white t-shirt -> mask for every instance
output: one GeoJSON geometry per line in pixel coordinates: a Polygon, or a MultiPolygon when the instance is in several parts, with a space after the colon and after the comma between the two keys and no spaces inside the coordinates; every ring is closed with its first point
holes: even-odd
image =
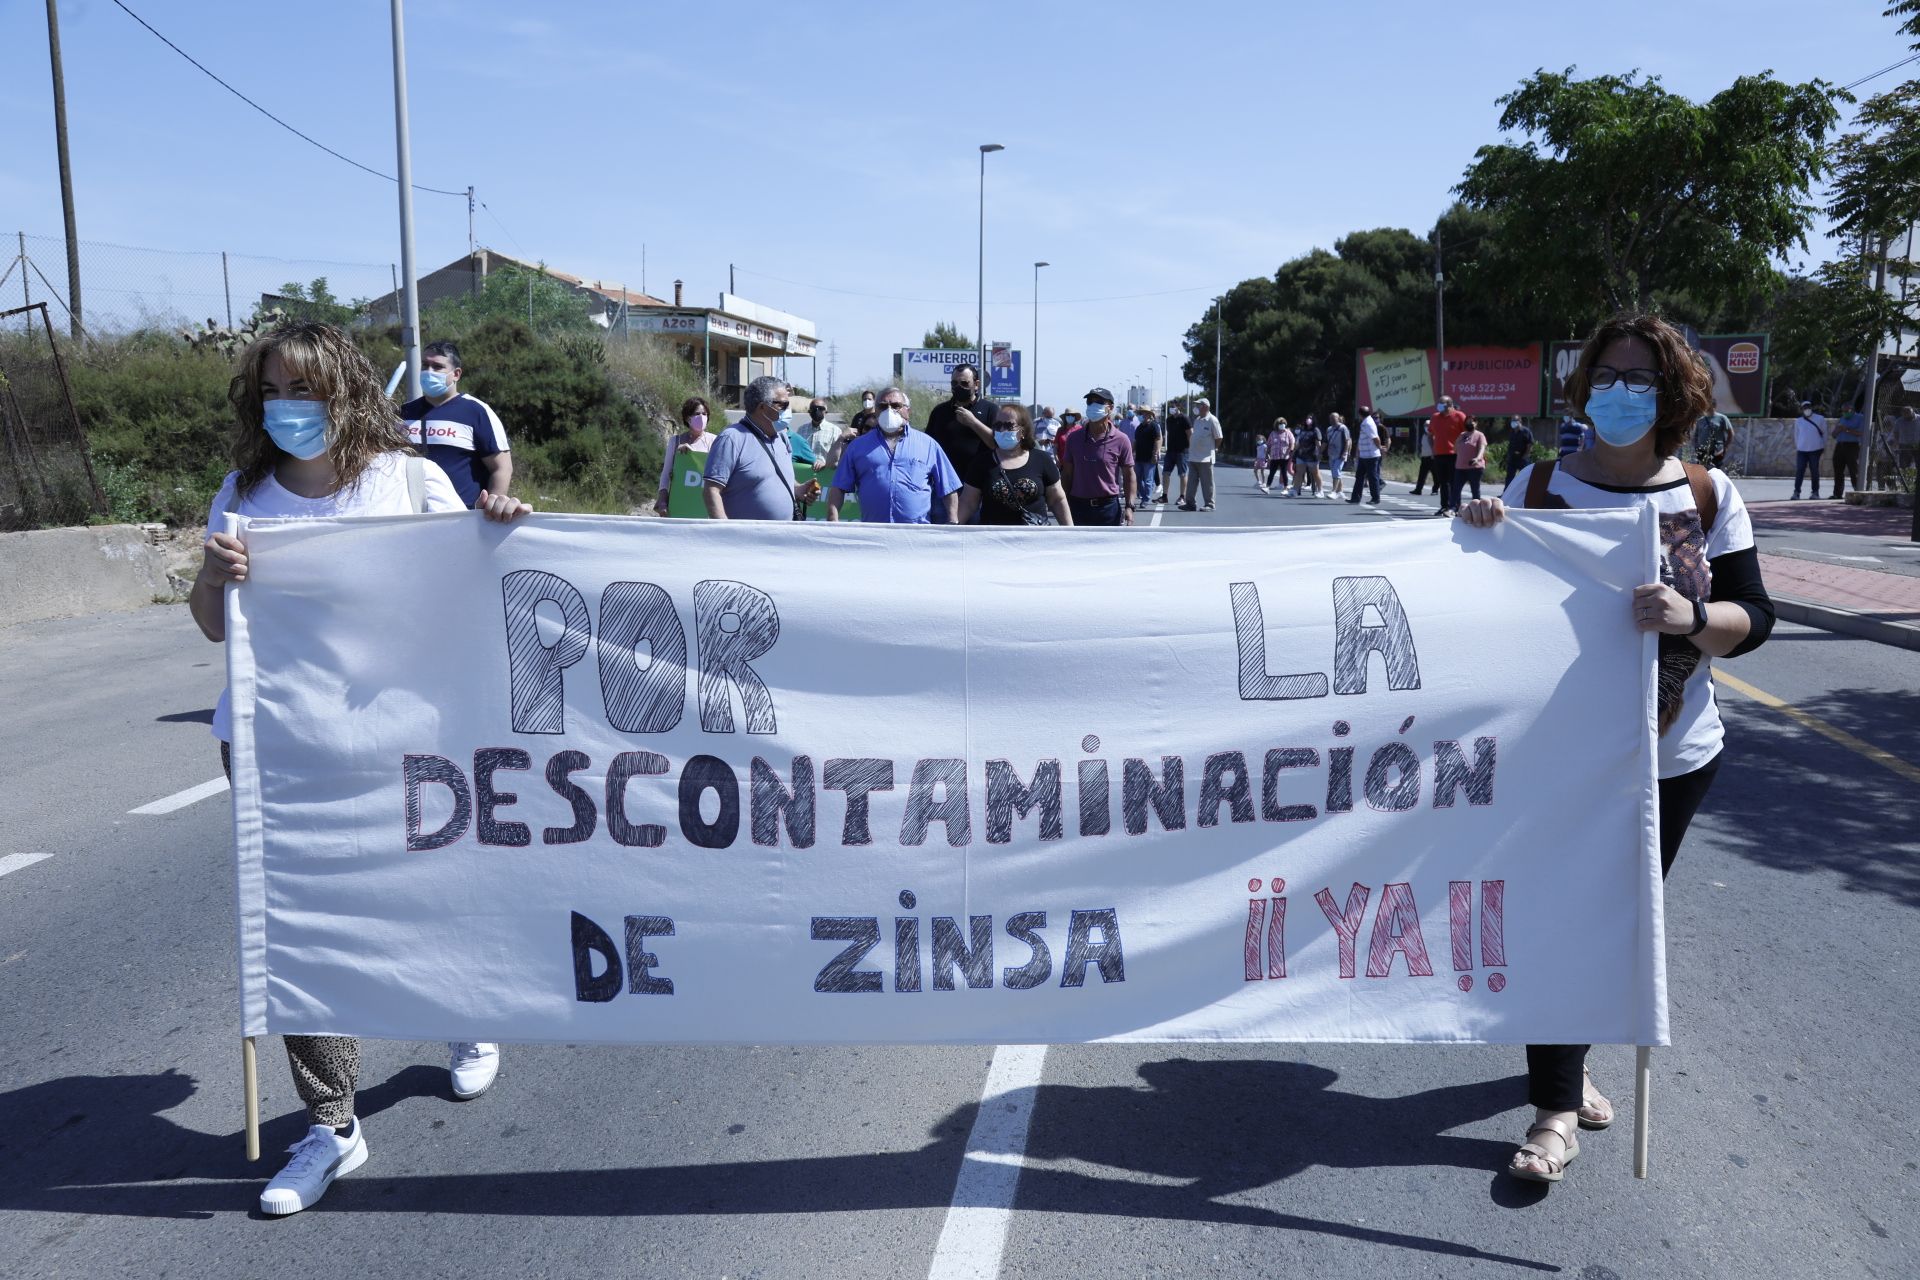
{"type": "MultiPolygon", "coordinates": [[[[234,507],[237,514],[263,518],[280,517],[377,516],[410,514],[413,510],[406,487],[405,454],[394,452],[376,456],[354,486],[319,498],[306,498],[287,490],[271,472],[234,507]]],[[[464,511],[469,509],[440,466],[429,460],[422,460],[426,511],[464,511]]],[[[228,503],[233,499],[239,472],[230,472],[211,505],[207,525],[211,532],[223,531],[228,503]]],[[[231,741],[228,692],[223,689],[214,714],[212,732],[222,742],[231,741]]]]}
{"type": "Polygon", "coordinates": [[[1819,451],[1824,449],[1826,441],[1826,419],[1818,413],[1802,414],[1795,422],[1794,434],[1796,451],[1803,452],[1819,451]]]}
{"type": "Polygon", "coordinates": [[[1222,427],[1217,418],[1209,413],[1193,419],[1188,458],[1190,462],[1214,463],[1216,450],[1223,438],[1222,427]]]}
{"type": "MultiPolygon", "coordinates": [[[[1574,508],[1630,508],[1649,502],[1659,514],[1662,534],[1661,579],[1680,590],[1677,577],[1697,572],[1705,577],[1700,599],[1711,582],[1710,560],[1755,546],[1750,514],[1733,483],[1718,469],[1709,470],[1718,506],[1714,527],[1706,537],[1701,558],[1698,511],[1686,477],[1645,489],[1603,487],[1575,478],[1560,464],[1555,468],[1548,491],[1574,508]]],[[[1658,776],[1663,779],[1695,771],[1710,762],[1720,751],[1725,734],[1715,699],[1709,659],[1705,654],[1683,684],[1679,717],[1657,741],[1658,776]]],[[[1524,505],[1533,466],[1520,469],[1505,492],[1509,505],[1524,505]]],[[[1629,608],[1628,597],[1623,597],[1621,608],[1629,608]]]]}
{"type": "Polygon", "coordinates": [[[1379,458],[1381,454],[1379,429],[1375,419],[1370,415],[1363,419],[1359,427],[1358,442],[1358,457],[1364,459],[1379,458]]]}

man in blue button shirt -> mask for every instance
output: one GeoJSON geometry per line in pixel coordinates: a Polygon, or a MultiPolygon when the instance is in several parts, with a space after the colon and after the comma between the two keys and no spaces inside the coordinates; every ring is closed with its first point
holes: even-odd
{"type": "Polygon", "coordinates": [[[862,522],[929,524],[932,503],[938,499],[948,524],[956,523],[960,480],[945,452],[930,436],[911,427],[908,422],[909,400],[902,390],[891,387],[879,395],[879,430],[865,433],[846,445],[827,495],[827,520],[837,522],[847,493],[857,494],[862,522]]]}

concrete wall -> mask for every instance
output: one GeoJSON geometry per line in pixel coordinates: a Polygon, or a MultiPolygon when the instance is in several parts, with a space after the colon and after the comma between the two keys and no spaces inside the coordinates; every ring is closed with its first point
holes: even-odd
{"type": "Polygon", "coordinates": [[[141,608],[157,601],[182,598],[199,564],[199,540],[193,531],[169,531],[160,526],[117,525],[0,533],[0,626],[44,619],[141,608]]]}

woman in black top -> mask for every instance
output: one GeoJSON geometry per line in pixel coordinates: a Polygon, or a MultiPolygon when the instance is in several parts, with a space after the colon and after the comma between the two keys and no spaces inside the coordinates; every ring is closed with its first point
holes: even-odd
{"type": "Polygon", "coordinates": [[[1069,527],[1073,523],[1056,461],[1037,447],[1028,411],[1018,405],[999,406],[994,419],[995,450],[976,460],[971,474],[965,476],[959,507],[959,523],[970,524],[978,511],[982,525],[1043,525],[1050,509],[1058,524],[1069,527]]]}

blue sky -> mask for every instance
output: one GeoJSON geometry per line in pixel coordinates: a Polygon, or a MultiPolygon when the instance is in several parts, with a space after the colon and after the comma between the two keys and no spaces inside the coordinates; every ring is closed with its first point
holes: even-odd
{"type": "MultiPolygon", "coordinates": [[[[1428,229],[1476,147],[1494,136],[1498,96],[1536,68],[1655,72],[1674,91],[1704,98],[1748,71],[1848,83],[1907,53],[1879,0],[1631,0],[1604,6],[1498,0],[1262,2],[980,4],[983,26],[964,33],[948,8],[832,0],[806,5],[409,1],[408,32],[415,182],[480,192],[479,241],[585,275],[640,285],[661,296],[683,278],[690,301],[714,302],[735,262],[741,295],[815,320],[822,341],[836,344],[839,386],[879,376],[939,318],[974,333],[979,143],[1007,146],[987,161],[986,337],[1033,345],[1033,261],[1053,263],[1041,276],[1039,392],[1051,402],[1159,369],[1164,352],[1179,383],[1180,336],[1217,291],[1354,229],[1386,225],[1428,229]]],[[[106,0],[62,0],[62,28],[80,239],[125,245],[376,264],[398,257],[394,187],[313,149],[234,100],[106,0]]],[[[368,0],[297,6],[228,0],[127,0],[137,12],[238,88],[320,141],[388,173],[394,164],[388,5],[368,0]]],[[[42,0],[0,0],[0,231],[59,236],[61,226],[42,0]]],[[[424,270],[465,252],[465,199],[416,196],[418,256],[424,270]]]]}

